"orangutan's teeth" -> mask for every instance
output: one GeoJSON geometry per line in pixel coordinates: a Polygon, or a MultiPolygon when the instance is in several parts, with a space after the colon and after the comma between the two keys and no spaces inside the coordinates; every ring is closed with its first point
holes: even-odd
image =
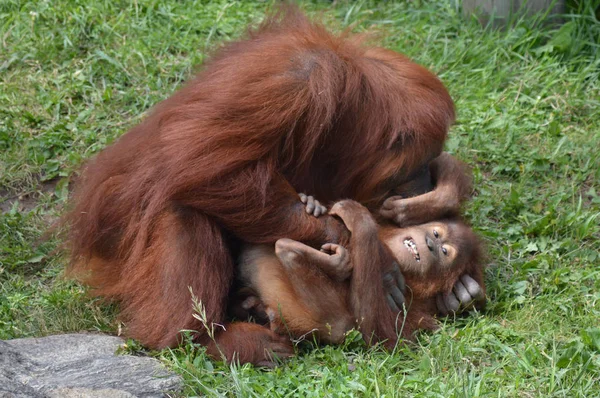
{"type": "Polygon", "coordinates": [[[417,262],[420,262],[420,255],[418,251],[417,246],[413,240],[411,239],[405,239],[403,242],[405,246],[414,257],[417,262]]]}

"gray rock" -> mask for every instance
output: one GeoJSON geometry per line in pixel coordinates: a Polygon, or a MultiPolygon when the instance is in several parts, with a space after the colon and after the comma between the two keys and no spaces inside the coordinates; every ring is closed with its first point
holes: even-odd
{"type": "Polygon", "coordinates": [[[109,397],[120,398],[143,397],[163,397],[165,393],[178,391],[182,384],[178,376],[167,370],[154,358],[125,355],[115,355],[115,351],[123,344],[123,340],[112,336],[88,334],[68,334],[37,338],[29,338],[0,341],[0,398],[26,397],[65,398],[84,398],[109,397]]]}

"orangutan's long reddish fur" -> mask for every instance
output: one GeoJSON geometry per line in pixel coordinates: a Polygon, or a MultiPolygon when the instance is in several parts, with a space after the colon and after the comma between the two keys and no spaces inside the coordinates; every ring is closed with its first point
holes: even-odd
{"type": "MultiPolygon", "coordinates": [[[[365,46],[349,35],[333,36],[321,25],[310,22],[298,9],[288,7],[270,17],[245,39],[224,45],[186,86],[156,106],[148,117],[86,164],[76,184],[72,208],[66,219],[70,226],[71,270],[95,289],[95,293],[119,301],[129,335],[154,348],[176,345],[180,329],[202,329],[192,316],[189,286],[205,305],[209,322],[224,323],[224,314],[234,271],[229,236],[253,243],[272,242],[282,237],[308,242],[330,240],[337,232],[335,226],[306,214],[296,192],[309,192],[325,202],[349,197],[375,208],[392,188],[439,154],[454,116],[453,102],[441,82],[430,72],[393,51],[365,46]]],[[[252,343],[230,335],[226,340],[239,345],[239,351],[252,352],[252,343]]],[[[244,326],[235,326],[222,333],[243,334],[244,326]]]]}

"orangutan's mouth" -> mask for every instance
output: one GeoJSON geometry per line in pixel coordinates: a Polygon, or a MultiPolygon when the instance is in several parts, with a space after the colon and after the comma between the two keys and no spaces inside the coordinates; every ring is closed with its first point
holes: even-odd
{"type": "Polygon", "coordinates": [[[420,257],[417,246],[413,239],[409,237],[404,240],[404,244],[407,249],[413,256],[417,262],[420,262],[420,257]]]}

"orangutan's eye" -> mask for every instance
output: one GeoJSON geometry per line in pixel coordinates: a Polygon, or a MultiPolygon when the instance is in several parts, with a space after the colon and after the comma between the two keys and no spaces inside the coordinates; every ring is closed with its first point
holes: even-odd
{"type": "Polygon", "coordinates": [[[446,248],[442,247],[442,249],[441,249],[443,254],[447,256],[448,254],[448,252],[446,248]]]}
{"type": "Polygon", "coordinates": [[[439,238],[439,235],[437,231],[435,230],[433,230],[433,234],[435,238],[439,238]]]}

